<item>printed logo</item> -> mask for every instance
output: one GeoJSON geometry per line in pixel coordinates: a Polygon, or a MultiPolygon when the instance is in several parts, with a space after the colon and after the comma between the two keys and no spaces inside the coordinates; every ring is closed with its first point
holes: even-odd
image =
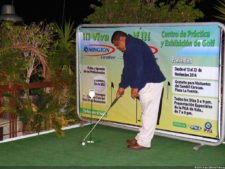
{"type": "Polygon", "coordinates": [[[154,46],[150,46],[148,47],[152,50],[153,54],[159,53],[158,52],[158,48],[154,46]]]}
{"type": "Polygon", "coordinates": [[[101,93],[105,91],[106,86],[105,77],[101,75],[96,75],[98,76],[94,77],[93,81],[94,79],[94,87],[96,91],[101,93]]]}
{"type": "Polygon", "coordinates": [[[115,52],[116,49],[112,46],[103,44],[90,44],[86,46],[84,46],[83,51],[85,52],[85,56],[97,57],[109,55],[115,52]]]}
{"type": "Polygon", "coordinates": [[[190,127],[189,125],[190,129],[195,130],[201,130],[202,128],[202,127],[195,125],[190,125],[190,127]]]}
{"type": "Polygon", "coordinates": [[[182,128],[187,128],[187,124],[185,123],[177,122],[173,122],[173,126],[175,127],[182,128]]]}
{"type": "MultiPolygon", "coordinates": [[[[116,50],[113,46],[102,44],[91,44],[84,46],[83,51],[84,52],[85,52],[84,56],[88,56],[97,57],[109,55],[115,52],[116,50]]],[[[154,46],[150,46],[148,47],[152,50],[153,54],[159,53],[158,52],[158,48],[154,46]]]]}
{"type": "Polygon", "coordinates": [[[206,122],[205,125],[204,132],[211,133],[212,133],[212,123],[208,122],[206,122]]]}

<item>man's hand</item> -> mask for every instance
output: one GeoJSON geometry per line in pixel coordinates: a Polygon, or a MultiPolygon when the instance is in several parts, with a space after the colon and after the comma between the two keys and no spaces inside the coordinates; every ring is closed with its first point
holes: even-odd
{"type": "Polygon", "coordinates": [[[125,91],[125,89],[123,88],[119,87],[116,94],[116,97],[119,97],[123,95],[125,91]]]}
{"type": "Polygon", "coordinates": [[[134,99],[138,97],[139,97],[138,88],[131,88],[131,97],[134,99]]]}

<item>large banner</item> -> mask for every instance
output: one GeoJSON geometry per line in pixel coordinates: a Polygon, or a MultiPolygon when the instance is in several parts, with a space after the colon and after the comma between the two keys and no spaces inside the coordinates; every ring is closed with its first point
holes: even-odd
{"type": "MultiPolygon", "coordinates": [[[[122,52],[116,49],[111,42],[111,36],[115,30],[120,30],[145,41],[153,52],[158,63],[162,71],[166,78],[162,100],[160,122],[156,129],[212,138],[219,138],[218,122],[219,118],[220,84],[220,26],[211,24],[209,25],[160,26],[145,26],[89,27],[79,27],[77,34],[78,35],[79,79],[79,112],[82,118],[90,118],[91,108],[90,98],[88,94],[90,90],[95,90],[96,94],[93,101],[93,108],[92,113],[94,118],[99,118],[109,106],[115,97],[118,86],[120,82],[123,65],[122,52]]],[[[130,88],[127,88],[125,94],[102,120],[137,126],[141,126],[141,116],[142,112],[139,102],[130,98],[130,88]]]]}

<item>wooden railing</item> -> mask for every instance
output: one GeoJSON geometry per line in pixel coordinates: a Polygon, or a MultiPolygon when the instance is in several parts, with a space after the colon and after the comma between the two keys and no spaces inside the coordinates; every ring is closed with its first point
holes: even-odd
{"type": "MultiPolygon", "coordinates": [[[[9,136],[10,138],[18,136],[17,135],[17,115],[13,112],[6,112],[1,114],[0,113],[0,118],[5,118],[9,120],[9,136]]],[[[5,92],[9,92],[13,95],[14,95],[18,92],[25,89],[22,86],[18,85],[0,85],[0,107],[3,101],[3,95],[5,92]]],[[[28,84],[28,88],[31,89],[38,89],[43,88],[52,87],[52,82],[48,81],[44,81],[46,82],[37,82],[28,84]]]]}

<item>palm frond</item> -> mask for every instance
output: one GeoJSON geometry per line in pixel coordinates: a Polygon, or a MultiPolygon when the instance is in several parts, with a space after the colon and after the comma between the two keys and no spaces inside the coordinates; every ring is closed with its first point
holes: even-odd
{"type": "Polygon", "coordinates": [[[219,5],[216,5],[215,8],[219,13],[220,11],[220,14],[215,16],[217,18],[225,21],[225,0],[221,1],[218,1],[219,5]]]}

